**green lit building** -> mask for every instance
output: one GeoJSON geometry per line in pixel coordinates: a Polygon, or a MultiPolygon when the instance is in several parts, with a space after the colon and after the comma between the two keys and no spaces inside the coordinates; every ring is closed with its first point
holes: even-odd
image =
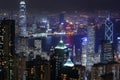
{"type": "Polygon", "coordinates": [[[68,50],[66,46],[61,39],[58,44],[55,48],[51,56],[50,62],[51,64],[51,80],[60,80],[61,72],[61,70],[64,65],[64,64],[67,60],[69,53],[68,55],[68,50]]]}

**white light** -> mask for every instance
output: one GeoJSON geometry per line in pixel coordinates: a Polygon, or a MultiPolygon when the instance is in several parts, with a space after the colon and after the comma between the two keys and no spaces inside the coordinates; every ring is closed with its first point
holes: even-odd
{"type": "Polygon", "coordinates": [[[67,47],[68,46],[64,45],[63,41],[61,40],[60,39],[59,44],[54,48],[59,49],[66,49],[67,47]]]}
{"type": "Polygon", "coordinates": [[[68,22],[72,25],[74,23],[72,22],[68,22]]]}
{"type": "Polygon", "coordinates": [[[69,22],[69,20],[66,20],[66,22],[69,22]]]}
{"type": "Polygon", "coordinates": [[[61,41],[60,39],[60,43],[63,43],[62,39],[61,41]]]}
{"type": "Polygon", "coordinates": [[[41,22],[46,23],[47,23],[47,20],[44,20],[41,22]]]}
{"type": "Polygon", "coordinates": [[[120,37],[117,37],[117,39],[120,39],[120,37]]]}
{"type": "Polygon", "coordinates": [[[64,66],[73,67],[74,65],[72,62],[70,58],[68,58],[66,64],[65,62],[64,66]]]}
{"type": "Polygon", "coordinates": [[[63,23],[62,21],[61,25],[65,24],[63,23]]]}
{"type": "Polygon", "coordinates": [[[109,17],[105,19],[109,21],[111,19],[109,17]]]}
{"type": "Polygon", "coordinates": [[[21,1],[20,4],[25,4],[25,1],[21,1]]]}

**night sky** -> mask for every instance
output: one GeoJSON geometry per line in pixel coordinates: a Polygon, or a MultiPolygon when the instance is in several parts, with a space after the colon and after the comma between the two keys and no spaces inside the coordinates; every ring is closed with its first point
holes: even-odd
{"type": "MultiPolygon", "coordinates": [[[[33,11],[52,11],[57,10],[55,11],[60,10],[79,10],[83,9],[90,10],[94,9],[92,10],[100,9],[115,10],[120,10],[120,0],[25,0],[27,4],[27,9],[33,11]]],[[[20,0],[0,0],[0,9],[14,10],[18,10],[19,8],[19,4],[20,0]]]]}

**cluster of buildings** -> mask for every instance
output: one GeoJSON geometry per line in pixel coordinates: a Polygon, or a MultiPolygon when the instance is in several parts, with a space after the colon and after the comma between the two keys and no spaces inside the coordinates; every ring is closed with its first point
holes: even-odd
{"type": "MultiPolygon", "coordinates": [[[[61,14],[57,24],[55,24],[53,20],[53,23],[52,20],[48,22],[45,18],[41,24],[42,25],[40,28],[36,28],[36,24],[34,24],[31,30],[29,29],[28,28],[26,14],[26,3],[23,1],[21,1],[20,4],[18,27],[16,27],[15,20],[8,19],[4,19],[0,21],[0,80],[109,80],[119,80],[120,78],[120,65],[119,61],[120,57],[119,47],[120,49],[119,41],[118,42],[118,48],[117,53],[115,53],[113,39],[113,28],[114,26],[112,22],[109,18],[111,17],[108,17],[105,21],[105,40],[101,41],[101,45],[99,53],[96,57],[95,50],[95,32],[94,27],[95,29],[95,24],[91,22],[93,21],[88,16],[81,16],[84,18],[80,19],[76,17],[78,16],[74,16],[74,18],[70,19],[70,17],[65,17],[65,20],[63,14],[64,12],[61,14]],[[43,52],[42,49],[42,41],[39,36],[35,37],[30,35],[32,34],[39,33],[48,33],[50,31],[50,26],[53,26],[52,30],[56,30],[52,33],[57,32],[70,32],[69,35],[79,34],[83,33],[83,36],[86,36],[82,38],[82,52],[77,61],[76,59],[76,55],[74,49],[74,45],[71,53],[69,46],[65,45],[62,39],[60,39],[59,43],[55,46],[53,46],[50,50],[50,52],[43,52]],[[34,45],[33,47],[29,47],[30,44],[35,44],[34,45]],[[54,28],[58,25],[59,23],[59,29],[54,28]],[[30,43],[29,41],[29,40],[33,40],[34,43],[30,43]],[[77,21],[73,21],[77,19],[77,21]],[[90,19],[89,21],[86,20],[90,19]],[[54,23],[55,25],[51,24],[54,23]],[[66,27],[63,26],[68,26],[66,27]]],[[[63,34],[66,35],[68,34],[63,34]]],[[[120,40],[119,38],[117,39],[120,40]]]]}

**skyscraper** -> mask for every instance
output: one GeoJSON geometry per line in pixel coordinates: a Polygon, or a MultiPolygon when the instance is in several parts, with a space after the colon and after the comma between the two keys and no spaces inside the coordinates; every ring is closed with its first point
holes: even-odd
{"type": "Polygon", "coordinates": [[[67,61],[68,55],[69,55],[67,51],[68,51],[66,46],[65,45],[61,39],[60,41],[56,47],[55,46],[55,51],[51,56],[51,61],[50,59],[51,65],[51,80],[60,80],[61,70],[61,68],[65,65],[63,64],[67,61]]]}
{"type": "Polygon", "coordinates": [[[0,24],[0,80],[12,80],[15,76],[16,75],[18,74],[14,73],[15,65],[13,64],[14,62],[14,58],[15,48],[14,44],[15,40],[14,42],[15,38],[15,21],[13,20],[2,20],[0,24]]]}
{"type": "Polygon", "coordinates": [[[108,17],[107,19],[106,17],[105,24],[105,40],[110,40],[108,41],[113,42],[113,23],[110,19],[110,17],[108,17]]]}
{"type": "Polygon", "coordinates": [[[94,49],[95,42],[94,44],[95,40],[95,35],[94,37],[95,33],[93,25],[94,26],[93,24],[90,25],[88,25],[87,30],[88,41],[87,45],[88,43],[87,48],[87,65],[86,66],[87,70],[90,70],[92,65],[93,65],[93,56],[95,52],[94,49]]]}
{"type": "Polygon", "coordinates": [[[101,61],[102,63],[106,63],[112,61],[114,61],[114,52],[113,43],[112,43],[108,40],[103,40],[102,43],[102,47],[101,45],[102,49],[101,52],[102,50],[101,57],[101,61]]]}
{"type": "Polygon", "coordinates": [[[21,1],[19,5],[20,5],[19,10],[20,8],[19,15],[19,22],[20,32],[20,36],[27,36],[26,25],[26,5],[25,1],[21,1]]]}
{"type": "Polygon", "coordinates": [[[82,42],[82,51],[81,62],[82,66],[86,66],[87,58],[87,37],[82,38],[83,41],[82,42]]]}

